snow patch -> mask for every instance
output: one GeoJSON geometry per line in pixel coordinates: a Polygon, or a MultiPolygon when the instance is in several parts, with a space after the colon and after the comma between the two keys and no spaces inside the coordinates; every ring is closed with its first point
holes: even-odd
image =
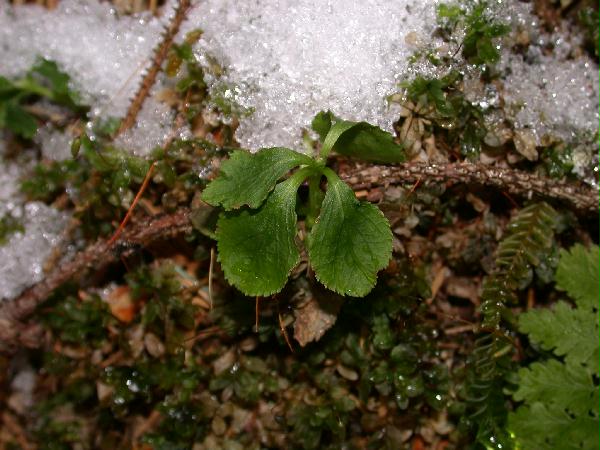
{"type": "Polygon", "coordinates": [[[0,9],[0,61],[11,62],[0,66],[0,75],[11,78],[24,74],[34,63],[38,56],[53,60],[72,77],[74,88],[82,93],[84,102],[93,105],[93,114],[105,116],[124,116],[130,101],[136,90],[152,55],[153,50],[171,13],[164,14],[162,18],[155,18],[148,14],[121,16],[106,2],[77,0],[61,0],[56,9],[51,11],[35,5],[12,7],[5,2],[0,9]]]}
{"type": "Polygon", "coordinates": [[[254,109],[254,114],[242,120],[236,136],[242,146],[255,150],[261,147],[286,146],[301,150],[301,127],[309,127],[311,120],[318,111],[330,109],[337,115],[350,120],[364,120],[390,130],[395,114],[388,110],[385,97],[397,90],[397,84],[408,67],[408,59],[416,48],[405,41],[409,32],[428,37],[435,23],[435,0],[372,0],[360,2],[341,0],[316,1],[312,0],[206,0],[193,10],[186,25],[186,29],[201,28],[205,32],[195,49],[200,58],[208,52],[224,65],[227,74],[222,80],[236,86],[243,92],[234,99],[243,106],[254,109]]]}
{"type": "Polygon", "coordinates": [[[545,32],[539,23],[539,18],[533,14],[531,4],[513,2],[508,18],[516,41],[522,40],[528,44],[526,55],[522,56],[514,53],[508,48],[504,49],[499,67],[504,74],[504,99],[507,105],[506,109],[514,116],[516,128],[530,128],[538,140],[547,133],[570,142],[577,139],[582,132],[594,132],[598,130],[599,80],[597,64],[586,55],[580,54],[581,38],[575,30],[557,29],[551,33],[545,32]],[[522,38],[515,37],[518,32],[522,38]]]}
{"type": "Polygon", "coordinates": [[[0,299],[8,299],[13,298],[31,285],[42,280],[44,276],[44,264],[54,248],[61,244],[63,237],[63,231],[68,221],[68,214],[57,210],[40,202],[29,202],[22,208],[21,215],[15,215],[23,221],[25,232],[17,232],[10,236],[8,242],[0,247],[0,299]]]}

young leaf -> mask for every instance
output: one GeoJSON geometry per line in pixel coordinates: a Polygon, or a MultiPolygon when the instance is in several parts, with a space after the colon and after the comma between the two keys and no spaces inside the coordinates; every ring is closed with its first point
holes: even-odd
{"type": "Polygon", "coordinates": [[[12,98],[19,93],[19,90],[11,81],[4,77],[0,76],[0,102],[6,101],[12,98]]]}
{"type": "Polygon", "coordinates": [[[438,114],[442,117],[451,117],[456,114],[452,105],[445,96],[444,91],[453,81],[451,77],[442,79],[432,78],[425,78],[421,76],[417,76],[411,83],[407,85],[407,93],[410,99],[415,103],[434,106],[438,114]]]}
{"type": "Polygon", "coordinates": [[[378,271],[386,267],[391,257],[392,247],[392,236],[388,222],[377,207],[367,202],[358,202],[351,188],[344,183],[329,169],[324,169],[329,183],[321,209],[321,213],[309,236],[308,243],[308,251],[311,265],[315,272],[317,279],[329,289],[341,294],[360,297],[365,295],[374,287],[378,271]]]}
{"type": "Polygon", "coordinates": [[[258,208],[263,202],[278,180],[291,169],[297,166],[313,164],[313,160],[309,157],[286,148],[269,148],[261,150],[254,154],[240,150],[233,152],[229,160],[223,163],[218,177],[209,184],[202,194],[202,200],[214,206],[220,205],[226,210],[237,209],[246,204],[253,209],[258,208]]]}
{"type": "Polygon", "coordinates": [[[385,163],[399,163],[405,160],[404,152],[402,147],[394,142],[393,136],[377,127],[364,122],[355,122],[339,121],[334,124],[327,136],[324,142],[323,147],[327,144],[337,152],[343,155],[357,157],[369,161],[373,161],[385,163]]]}
{"type": "Polygon", "coordinates": [[[576,245],[568,251],[561,249],[560,261],[555,275],[558,289],[565,291],[574,299],[579,307],[587,309],[598,308],[600,295],[599,280],[599,253],[597,245],[588,250],[581,245],[576,245]]]}
{"type": "Polygon", "coordinates": [[[13,132],[27,139],[32,139],[37,130],[37,122],[34,116],[25,111],[22,107],[17,104],[12,102],[8,102],[5,108],[4,125],[13,132]]]}
{"type": "Polygon", "coordinates": [[[321,112],[315,118],[312,125],[314,130],[321,136],[322,144],[321,156],[326,157],[332,149],[343,155],[354,156],[366,160],[387,163],[394,163],[403,162],[405,158],[402,146],[395,143],[393,136],[377,127],[365,122],[355,122],[340,120],[331,125],[335,117],[329,112],[325,113],[321,112]]]}
{"type": "Polygon", "coordinates": [[[311,127],[319,136],[321,141],[324,141],[331,127],[332,123],[335,119],[335,117],[331,111],[320,111],[314,118],[311,123],[311,127]]]}
{"type": "Polygon", "coordinates": [[[300,171],[289,179],[277,185],[264,204],[256,211],[245,210],[223,213],[217,224],[217,235],[219,259],[222,265],[225,276],[228,281],[249,296],[267,296],[280,291],[284,286],[290,272],[299,261],[299,253],[294,241],[296,233],[296,216],[295,209],[297,189],[308,174],[300,171]]]}
{"type": "Polygon", "coordinates": [[[36,74],[44,78],[50,86],[52,93],[51,100],[67,106],[72,109],[77,109],[79,101],[79,95],[74,91],[69,88],[69,83],[70,79],[69,75],[61,71],[56,63],[53,61],[42,59],[30,70],[30,74],[36,74]]]}

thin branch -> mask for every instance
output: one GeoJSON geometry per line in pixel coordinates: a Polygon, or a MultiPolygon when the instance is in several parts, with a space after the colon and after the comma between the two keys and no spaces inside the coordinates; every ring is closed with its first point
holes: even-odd
{"type": "Polygon", "coordinates": [[[190,0],[180,0],[174,15],[163,35],[162,39],[157,48],[154,54],[151,65],[143,79],[141,84],[136,94],[130,104],[126,115],[117,133],[117,136],[134,125],[138,114],[153,85],[155,84],[157,76],[178,32],[183,21],[185,20],[187,12],[190,6],[190,0]]]}
{"type": "Polygon", "coordinates": [[[340,175],[342,179],[352,186],[354,190],[369,189],[378,187],[385,188],[391,185],[412,184],[420,181],[440,181],[489,186],[494,187],[506,193],[527,198],[534,196],[562,201],[582,214],[597,214],[599,209],[599,199],[598,190],[582,183],[546,178],[531,173],[505,168],[498,168],[480,164],[460,163],[441,164],[406,163],[394,166],[370,165],[353,165],[344,169],[340,175]]]}
{"type": "Polygon", "coordinates": [[[145,176],[141,186],[138,191],[135,197],[124,218],[115,232],[108,242],[107,246],[112,246],[118,239],[122,233],[129,221],[131,217],[136,206],[148,185],[155,166],[157,165],[155,160],[150,166],[145,176]]]}
{"type": "Polygon", "coordinates": [[[54,290],[70,280],[78,280],[91,270],[97,270],[117,260],[122,254],[121,248],[145,247],[157,240],[171,237],[190,232],[192,228],[189,219],[189,210],[181,209],[171,215],[164,215],[157,218],[151,219],[149,223],[140,224],[124,232],[119,240],[113,245],[106,239],[100,239],[76,255],[73,260],[58,267],[43,280],[30,288],[14,300],[3,302],[0,308],[0,352],[10,351],[17,344],[29,346],[36,346],[35,337],[38,333],[29,325],[21,323],[34,312],[37,307],[47,299],[54,290]]]}

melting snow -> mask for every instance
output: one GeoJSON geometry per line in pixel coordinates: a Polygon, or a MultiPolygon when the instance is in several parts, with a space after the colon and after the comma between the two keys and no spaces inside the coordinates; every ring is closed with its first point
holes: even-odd
{"type": "Polygon", "coordinates": [[[312,118],[321,109],[331,109],[335,114],[348,119],[368,121],[390,130],[395,114],[387,109],[385,97],[397,90],[396,86],[408,66],[408,59],[416,48],[405,41],[409,33],[427,37],[435,23],[435,0],[373,0],[360,2],[300,0],[268,1],[206,0],[194,10],[187,25],[201,28],[205,32],[196,49],[201,58],[207,51],[224,64],[227,71],[225,80],[239,87],[242,93],[234,98],[243,106],[254,108],[254,115],[242,121],[236,135],[242,146],[255,150],[264,146],[286,146],[301,149],[301,127],[308,127],[312,118]]]}
{"type": "Polygon", "coordinates": [[[135,16],[119,16],[109,3],[92,0],[62,0],[55,10],[50,11],[39,6],[9,7],[5,2],[0,8],[0,62],[0,75],[14,77],[22,74],[28,70],[39,56],[53,60],[72,77],[75,88],[81,91],[85,102],[94,104],[96,113],[105,116],[123,116],[143,74],[143,69],[148,65],[152,50],[158,41],[169,15],[159,19],[147,14],[135,16]]]}

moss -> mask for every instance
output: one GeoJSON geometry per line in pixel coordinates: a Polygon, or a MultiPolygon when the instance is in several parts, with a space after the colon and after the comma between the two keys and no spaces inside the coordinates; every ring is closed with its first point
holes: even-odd
{"type": "Polygon", "coordinates": [[[437,10],[438,23],[443,36],[449,41],[453,41],[455,32],[458,27],[464,28],[464,36],[460,44],[462,56],[471,64],[488,66],[498,62],[500,55],[496,41],[500,37],[506,35],[511,28],[495,19],[490,13],[490,4],[486,1],[470,1],[464,2],[441,3],[437,10]]]}
{"type": "Polygon", "coordinates": [[[37,429],[35,433],[35,438],[39,443],[38,447],[42,450],[70,450],[80,439],[80,428],[78,423],[74,422],[59,422],[48,419],[43,421],[43,422],[37,429]]]}
{"type": "Polygon", "coordinates": [[[11,80],[0,76],[0,130],[7,130],[22,138],[29,140],[33,138],[41,121],[36,112],[32,112],[27,107],[42,99],[50,101],[56,105],[62,106],[73,115],[83,117],[89,108],[81,104],[78,93],[71,89],[69,85],[70,81],[69,75],[61,71],[55,62],[40,58],[24,76],[11,80]]]}
{"type": "Polygon", "coordinates": [[[11,235],[17,232],[24,232],[24,227],[21,221],[10,214],[8,214],[0,218],[0,246],[5,244],[9,239],[11,235]]]}
{"type": "MultiPolygon", "coordinates": [[[[28,199],[51,203],[64,195],[68,200],[67,206],[74,206],[75,216],[82,221],[82,229],[87,237],[94,238],[99,235],[107,235],[114,231],[114,223],[122,220],[150,167],[150,160],[134,156],[128,152],[114,147],[107,138],[83,136],[79,137],[79,147],[77,151],[77,159],[41,163],[36,166],[32,174],[22,181],[21,189],[28,199]]],[[[213,144],[200,139],[191,140],[175,140],[165,149],[156,149],[152,154],[152,159],[156,164],[155,173],[149,186],[149,196],[158,196],[164,206],[171,211],[182,204],[187,206],[197,188],[203,187],[206,182],[207,169],[213,156],[224,153],[213,144]]],[[[112,124],[107,131],[114,129],[112,124]]]]}
{"type": "MultiPolygon", "coordinates": [[[[371,431],[372,419],[364,405],[385,404],[386,416],[376,420],[394,424],[396,420],[420,422],[423,411],[442,409],[448,402],[447,373],[434,365],[437,330],[426,319],[423,299],[428,293],[427,283],[420,273],[402,262],[398,278],[386,279],[368,298],[348,301],[342,308],[336,325],[319,341],[291,354],[282,338],[276,321],[263,318],[262,333],[257,336],[251,331],[254,317],[233,306],[245,304],[253,311],[252,303],[236,294],[226,301],[221,297],[216,298],[212,319],[217,324],[230,324],[230,339],[237,342],[260,337],[253,349],[235,351],[229,367],[217,374],[213,373],[214,362],[227,352],[230,345],[226,340],[208,340],[205,345],[187,346],[182,333],[192,329],[199,313],[192,308],[179,282],[177,267],[168,263],[155,266],[143,265],[126,276],[131,298],[144,305],[131,323],[118,325],[107,315],[105,304],[95,296],[80,302],[71,297],[57,297],[44,324],[64,343],[95,348],[117,329],[122,338],[110,339],[113,346],[106,356],[122,353],[126,363],[113,363],[103,368],[90,362],[91,354],[76,360],[49,350],[42,361],[45,372],[58,383],[55,393],[48,396],[41,414],[45,417],[66,406],[80,412],[82,420],[95,420],[97,433],[106,434],[103,427],[122,428],[132,415],[149,415],[153,410],[162,414],[159,423],[143,437],[143,441],[158,448],[188,448],[207,439],[226,444],[213,431],[215,414],[222,418],[225,428],[233,427],[228,438],[251,445],[258,437],[253,427],[243,431],[235,424],[249,411],[253,414],[267,403],[276,413],[266,432],[266,438],[272,447],[283,436],[286,448],[336,448],[356,442],[371,431]],[[138,352],[130,345],[131,333],[140,326],[166,343],[166,353],[153,356],[146,351],[138,352]],[[96,395],[95,384],[98,380],[108,387],[109,396],[100,401],[96,395]]],[[[372,446],[382,445],[386,437],[371,438],[372,446]]],[[[48,425],[46,435],[54,428],[48,425]]]]}
{"type": "Polygon", "coordinates": [[[389,100],[401,104],[411,113],[403,118],[397,123],[398,134],[408,140],[414,139],[413,133],[417,133],[436,136],[436,139],[443,139],[451,148],[457,148],[461,155],[472,160],[476,160],[482,148],[484,138],[487,132],[485,121],[485,115],[490,112],[467,100],[463,91],[463,75],[458,71],[454,70],[440,78],[427,78],[418,76],[409,82],[402,83],[403,92],[390,97],[389,100]],[[420,120],[424,125],[424,132],[417,132],[416,123],[420,120]]]}
{"type": "Polygon", "coordinates": [[[41,320],[47,328],[51,330],[57,338],[66,343],[80,344],[85,342],[92,347],[98,347],[107,336],[107,326],[114,321],[108,311],[107,305],[96,295],[87,296],[83,299],[78,299],[70,295],[63,299],[57,293],[45,308],[45,314],[41,315],[41,320]]]}

